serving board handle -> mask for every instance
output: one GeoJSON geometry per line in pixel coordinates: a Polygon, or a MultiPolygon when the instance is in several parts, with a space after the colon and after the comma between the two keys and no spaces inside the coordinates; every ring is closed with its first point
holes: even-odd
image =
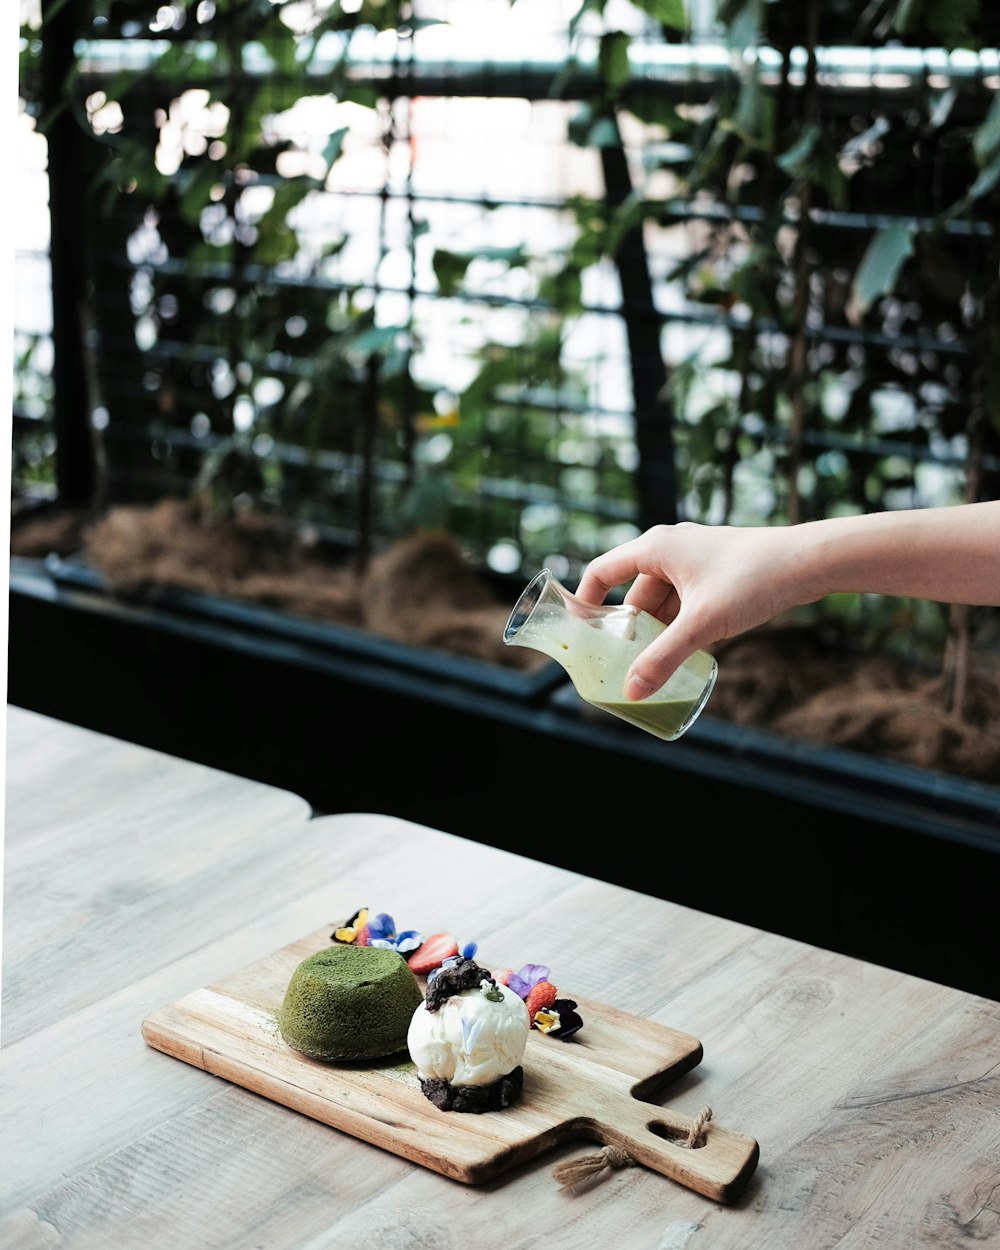
{"type": "MultiPolygon", "coordinates": [[[[723,1128],[710,1120],[700,1126],[698,1119],[658,1106],[631,1100],[616,1104],[613,1124],[601,1119],[583,1116],[569,1129],[568,1136],[589,1138],[622,1151],[634,1162],[647,1167],[711,1199],[727,1205],[737,1198],[756,1168],[760,1152],[757,1140],[723,1128]]],[[[573,1173],[563,1165],[561,1179],[567,1179],[573,1173]]]]}

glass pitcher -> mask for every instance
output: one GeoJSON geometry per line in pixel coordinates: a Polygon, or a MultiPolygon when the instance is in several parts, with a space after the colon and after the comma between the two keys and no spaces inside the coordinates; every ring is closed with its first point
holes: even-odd
{"type": "Polygon", "coordinates": [[[628,605],[594,605],[583,602],[563,586],[549,569],[542,569],[528,584],[513,607],[503,633],[503,642],[537,650],[557,661],[570,677],[578,694],[592,705],[621,718],[666,741],[677,739],[694,723],[704,707],[715,684],[718,668],[716,658],[702,650],[691,655],[671,676],[664,686],[645,699],[634,701],[624,698],[624,679],[635,657],[665,628],[653,615],[628,605]]]}

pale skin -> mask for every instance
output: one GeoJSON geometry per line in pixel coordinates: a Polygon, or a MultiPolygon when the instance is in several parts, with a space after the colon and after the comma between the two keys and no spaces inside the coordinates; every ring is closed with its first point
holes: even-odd
{"type": "Polygon", "coordinates": [[[576,592],[586,602],[600,604],[614,587],[631,582],[625,601],[652,614],[668,627],[634,662],[625,686],[626,699],[642,699],[657,690],[689,655],[763,624],[782,612],[836,593],[867,593],[923,599],[952,604],[1000,606],[1000,500],[946,507],[900,510],[813,521],[785,527],[735,527],[695,524],[659,525],[593,559],[585,569],[576,592]]]}

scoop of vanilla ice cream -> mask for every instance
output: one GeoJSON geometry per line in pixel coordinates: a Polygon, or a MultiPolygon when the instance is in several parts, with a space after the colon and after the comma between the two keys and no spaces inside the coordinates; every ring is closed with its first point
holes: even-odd
{"type": "Polygon", "coordinates": [[[455,1086],[477,1086],[491,1083],[508,1074],[522,1062],[530,1026],[528,1011],[522,999],[507,986],[497,984],[502,997],[498,1001],[490,998],[478,987],[452,995],[434,1012],[429,1011],[425,1002],[416,1007],[408,1029],[407,1045],[421,1079],[443,1079],[455,1086]]]}

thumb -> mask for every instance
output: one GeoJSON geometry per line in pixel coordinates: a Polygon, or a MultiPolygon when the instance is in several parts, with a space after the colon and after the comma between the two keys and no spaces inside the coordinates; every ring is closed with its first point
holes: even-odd
{"type": "Polygon", "coordinates": [[[683,628],[679,617],[639,654],[628,671],[624,685],[624,696],[631,701],[640,700],[649,697],[661,688],[690,655],[697,651],[699,645],[683,628]]]}

